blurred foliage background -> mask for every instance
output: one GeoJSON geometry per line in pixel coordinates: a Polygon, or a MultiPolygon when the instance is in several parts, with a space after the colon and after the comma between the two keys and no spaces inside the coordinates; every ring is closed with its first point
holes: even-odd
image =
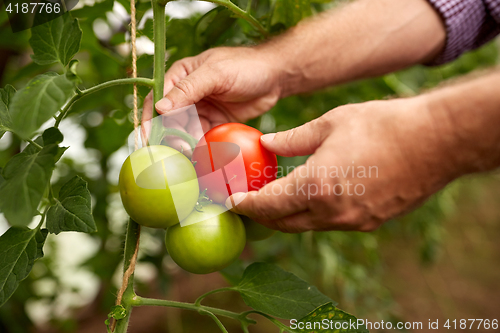
{"type": "MultiPolygon", "coordinates": [[[[261,261],[274,262],[312,283],[346,309],[361,318],[416,321],[474,318],[493,319],[497,317],[500,295],[500,244],[496,241],[500,235],[500,178],[498,173],[466,177],[451,184],[416,211],[396,221],[390,221],[374,233],[340,232],[304,233],[299,235],[277,234],[268,240],[251,244],[245,251],[240,264],[261,261]]],[[[131,120],[132,87],[116,86],[84,98],[75,105],[72,116],[60,125],[68,149],[52,178],[59,186],[78,173],[89,182],[98,232],[94,234],[66,233],[48,238],[45,258],[37,262],[30,276],[0,311],[0,331],[12,333],[37,332],[104,332],[104,318],[114,302],[120,279],[123,238],[127,216],[121,205],[117,185],[119,168],[128,154],[126,140],[133,128],[131,120]]],[[[499,42],[495,41],[449,64],[433,68],[418,66],[382,77],[356,82],[282,100],[267,114],[249,123],[265,133],[296,127],[340,105],[417,94],[455,77],[494,66],[499,60],[499,42]]],[[[79,19],[83,31],[82,50],[76,57],[80,62],[78,70],[85,87],[130,74],[129,21],[127,0],[94,2],[82,1],[71,13],[79,19]]],[[[197,54],[208,48],[224,45],[252,45],[260,39],[247,22],[231,17],[229,10],[204,2],[172,2],[167,5],[167,67],[180,58],[197,54]]],[[[202,276],[191,275],[178,268],[169,258],[163,244],[163,232],[145,228],[142,235],[140,258],[136,275],[140,294],[183,301],[193,301],[202,293],[227,283],[218,273],[202,276]]],[[[0,14],[0,83],[22,87],[34,76],[52,68],[30,62],[29,30],[13,34],[4,10],[0,14]]],[[[131,332],[218,332],[217,327],[207,318],[173,309],[158,308],[138,309],[132,315],[131,332]]],[[[329,9],[337,4],[318,0],[305,8],[295,9],[285,1],[258,0],[250,4],[251,13],[277,34],[309,14],[329,9]]],[[[152,77],[152,15],[148,1],[138,1],[139,38],[139,76],[152,77]]],[[[0,167],[21,149],[19,139],[9,133],[0,140],[0,167]]],[[[234,294],[217,294],[207,304],[243,310],[244,305],[234,294]]],[[[274,327],[259,319],[259,326],[251,328],[251,332],[275,332],[274,327]]],[[[300,165],[306,158],[279,158],[280,166],[300,165]]],[[[230,332],[241,332],[235,323],[225,322],[230,332]]],[[[0,214],[0,234],[7,230],[7,223],[0,214]]],[[[248,8],[247,0],[237,0],[239,7],[248,8]]],[[[147,89],[139,87],[142,98],[148,93],[147,89]]]]}

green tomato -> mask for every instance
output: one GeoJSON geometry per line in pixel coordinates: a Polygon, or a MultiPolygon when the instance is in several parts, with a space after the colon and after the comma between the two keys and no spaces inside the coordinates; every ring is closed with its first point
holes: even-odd
{"type": "Polygon", "coordinates": [[[239,215],[243,222],[245,227],[246,233],[246,237],[247,241],[259,241],[264,240],[269,238],[276,233],[276,231],[268,228],[246,216],[242,215],[239,215]]]}
{"type": "Polygon", "coordinates": [[[190,160],[176,150],[166,146],[157,145],[141,148],[130,155],[124,163],[120,171],[119,184],[121,198],[125,209],[132,219],[141,225],[154,228],[166,228],[178,223],[189,215],[197,202],[199,194],[199,188],[195,170],[190,160]]]}
{"type": "Polygon", "coordinates": [[[245,245],[246,239],[244,226],[239,216],[227,210],[220,205],[212,204],[203,207],[201,211],[195,210],[181,223],[168,228],[166,234],[165,240],[167,249],[172,259],[181,267],[185,270],[197,274],[206,274],[221,270],[229,265],[241,255],[245,245]]]}

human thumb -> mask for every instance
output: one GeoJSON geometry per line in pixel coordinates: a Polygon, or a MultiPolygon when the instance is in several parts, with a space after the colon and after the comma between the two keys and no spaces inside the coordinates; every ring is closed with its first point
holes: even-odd
{"type": "Polygon", "coordinates": [[[330,132],[330,126],[328,122],[322,118],[318,118],[301,126],[294,128],[290,130],[281,132],[268,134],[261,136],[261,143],[265,148],[278,155],[287,157],[296,156],[301,156],[313,154],[330,132]]]}
{"type": "Polygon", "coordinates": [[[180,81],[159,101],[155,105],[158,112],[162,114],[172,110],[182,108],[198,102],[205,97],[211,95],[217,84],[217,77],[207,71],[200,68],[180,81]]]}

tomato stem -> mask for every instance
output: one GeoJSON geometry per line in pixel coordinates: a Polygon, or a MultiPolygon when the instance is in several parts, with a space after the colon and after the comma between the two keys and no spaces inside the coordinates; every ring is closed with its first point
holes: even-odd
{"type": "Polygon", "coordinates": [[[153,80],[148,78],[123,78],[102,83],[88,89],[82,90],[77,90],[78,92],[68,101],[59,114],[56,118],[55,127],[59,127],[59,125],[62,120],[67,114],[71,108],[74,103],[79,99],[87,95],[105,88],[118,85],[129,84],[137,84],[149,86],[153,86],[153,80]]]}
{"type": "Polygon", "coordinates": [[[253,2],[253,0],[248,0],[246,10],[246,12],[250,14],[253,2]]]}
{"type": "Polygon", "coordinates": [[[202,295],[196,300],[194,304],[197,306],[199,306],[201,305],[201,301],[208,296],[217,293],[227,291],[231,291],[235,290],[231,287],[226,287],[224,288],[216,289],[208,292],[202,295]]]}
{"type": "Polygon", "coordinates": [[[40,230],[44,222],[48,211],[51,206],[52,205],[47,205],[44,209],[43,213],[41,213],[41,218],[39,222],[36,227],[37,230],[40,230]]]}
{"type": "Polygon", "coordinates": [[[256,18],[251,15],[249,11],[246,11],[242,9],[235,4],[228,0],[206,0],[209,2],[226,7],[228,9],[234,13],[237,17],[245,20],[251,24],[255,28],[259,31],[259,33],[265,37],[269,35],[268,31],[265,28],[256,18]]]}
{"type": "MultiPolygon", "coordinates": [[[[153,18],[153,27],[154,49],[154,73],[153,98],[154,104],[164,97],[163,93],[165,70],[165,55],[166,45],[165,22],[165,9],[166,3],[159,0],[152,0],[153,18]]],[[[153,108],[154,116],[158,115],[157,114],[154,107],[153,108]]]]}
{"type": "MultiPolygon", "coordinates": [[[[121,303],[126,309],[126,317],[116,322],[116,326],[115,333],[123,333],[127,332],[128,323],[130,319],[133,301],[139,297],[135,295],[134,288],[134,274],[135,260],[137,260],[137,253],[139,245],[140,227],[136,222],[130,219],[127,228],[127,233],[124,252],[124,266],[123,285],[117,299],[117,303],[121,303]],[[125,292],[122,291],[126,284],[125,292]]],[[[154,56],[154,76],[153,80],[147,79],[127,79],[128,82],[140,84],[145,84],[153,87],[154,104],[163,97],[163,92],[165,69],[165,48],[166,44],[165,33],[165,7],[166,3],[162,0],[152,0],[154,32],[154,45],[155,49],[154,56]]],[[[71,106],[68,102],[68,109],[61,111],[60,119],[55,122],[57,126],[60,121],[65,115],[71,106]]]]}
{"type": "Polygon", "coordinates": [[[254,310],[250,310],[252,311],[249,311],[241,313],[241,316],[247,319],[250,319],[246,317],[250,314],[257,314],[262,316],[266,318],[282,330],[286,332],[292,332],[289,327],[285,325],[276,319],[271,316],[270,316],[265,313],[258,311],[254,310]]]}
{"type": "Polygon", "coordinates": [[[198,312],[201,314],[204,314],[210,316],[215,322],[221,330],[222,332],[227,333],[228,333],[227,329],[225,327],[219,319],[213,313],[206,311],[202,311],[204,310],[198,312]]]}
{"type": "Polygon", "coordinates": [[[148,86],[153,86],[154,83],[152,79],[139,77],[137,78],[125,78],[108,81],[97,85],[87,89],[81,91],[81,95],[86,95],[111,86],[127,84],[136,84],[148,86]]]}
{"type": "Polygon", "coordinates": [[[253,324],[257,323],[253,320],[245,317],[242,317],[240,313],[238,313],[226,310],[200,305],[199,306],[193,303],[187,303],[168,300],[164,300],[148,298],[143,298],[139,296],[135,296],[132,301],[132,306],[163,306],[177,308],[194,311],[200,312],[201,311],[206,311],[214,314],[215,315],[221,316],[253,324]]]}
{"type": "Polygon", "coordinates": [[[30,139],[25,140],[37,148],[38,150],[42,150],[44,148],[37,143],[30,139]]]}
{"type": "Polygon", "coordinates": [[[53,193],[53,189],[51,184],[49,182],[48,189],[48,198],[47,198],[49,201],[50,205],[52,205],[56,203],[56,200],[53,193]]]}
{"type": "Polygon", "coordinates": [[[164,136],[168,136],[171,135],[176,136],[187,142],[193,151],[194,151],[195,148],[198,142],[198,140],[188,133],[174,128],[165,128],[163,134],[164,136]]]}
{"type": "Polygon", "coordinates": [[[133,271],[128,277],[127,274],[138,245],[138,241],[140,233],[140,226],[136,222],[129,218],[125,242],[124,257],[124,283],[126,283],[126,288],[122,298],[121,304],[125,309],[127,313],[126,317],[116,322],[116,327],[112,332],[119,333],[123,333],[127,332],[128,323],[129,321],[135,295],[133,287],[134,281],[133,271]]]}

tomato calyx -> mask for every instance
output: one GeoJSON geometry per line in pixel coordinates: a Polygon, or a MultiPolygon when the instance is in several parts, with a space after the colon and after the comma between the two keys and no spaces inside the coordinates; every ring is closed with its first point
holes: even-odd
{"type": "MultiPolygon", "coordinates": [[[[184,131],[174,128],[166,127],[151,132],[154,132],[149,135],[153,137],[152,142],[158,142],[162,141],[165,137],[170,136],[175,136],[183,140],[189,145],[193,151],[199,141],[190,134],[184,131]]],[[[181,145],[181,150],[185,149],[181,145]]],[[[180,152],[183,153],[183,151],[180,152]]]]}
{"type": "Polygon", "coordinates": [[[206,189],[201,192],[197,202],[194,208],[196,211],[201,212],[202,212],[204,207],[212,204],[213,202],[208,196],[206,193],[207,191],[207,189],[206,189]]]}

